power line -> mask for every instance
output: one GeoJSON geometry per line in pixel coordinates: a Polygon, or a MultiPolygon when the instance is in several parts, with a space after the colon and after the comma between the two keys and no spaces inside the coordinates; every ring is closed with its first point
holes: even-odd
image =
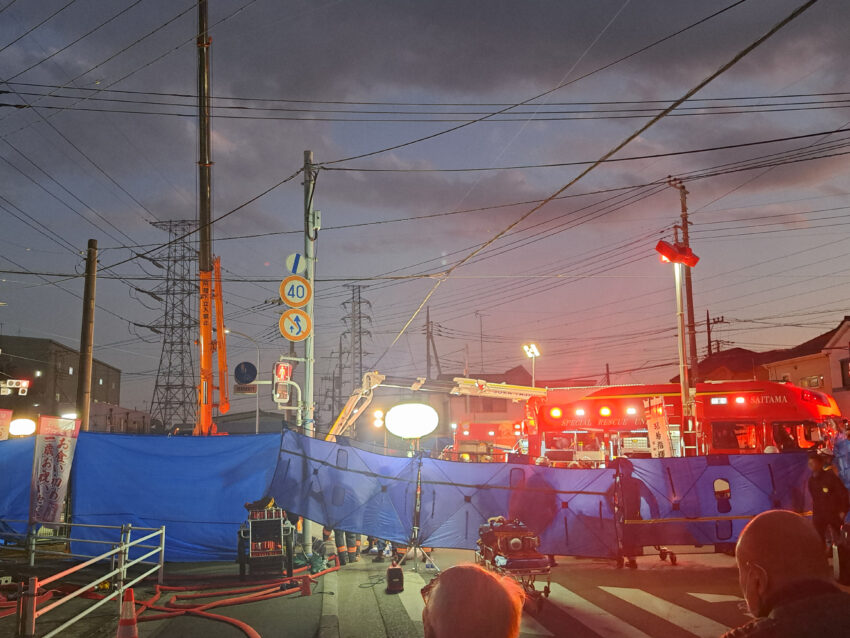
{"type": "Polygon", "coordinates": [[[580,81],[652,48],[693,28],[741,4],[747,0],[738,0],[730,5],[703,18],[671,34],[596,69],[567,82],[564,82],[553,88],[538,94],[533,97],[472,121],[424,136],[377,150],[322,163],[322,167],[372,156],[395,150],[429,140],[458,130],[487,119],[546,96],[560,89],[580,81]]]}

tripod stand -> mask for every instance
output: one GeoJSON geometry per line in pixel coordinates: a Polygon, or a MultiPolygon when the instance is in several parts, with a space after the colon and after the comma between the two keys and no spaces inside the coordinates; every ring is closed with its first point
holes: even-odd
{"type": "Polygon", "coordinates": [[[413,570],[418,573],[419,562],[417,559],[420,552],[423,560],[428,564],[433,565],[434,569],[439,572],[439,568],[430,556],[421,545],[420,536],[421,492],[421,481],[422,453],[418,452],[417,457],[418,461],[415,499],[413,517],[413,523],[411,537],[407,551],[399,564],[403,565],[408,557],[412,555],[414,565],[413,570]]]}

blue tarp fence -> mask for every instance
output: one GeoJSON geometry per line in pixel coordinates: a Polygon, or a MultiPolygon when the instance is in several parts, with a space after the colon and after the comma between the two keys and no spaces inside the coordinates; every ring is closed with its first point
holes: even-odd
{"type": "MultiPolygon", "coordinates": [[[[783,508],[805,513],[810,507],[806,487],[806,454],[741,455],[619,461],[607,469],[560,469],[513,463],[483,464],[446,461],[417,456],[412,458],[383,456],[338,442],[327,442],[284,430],[283,434],[215,437],[160,437],[82,433],[77,445],[72,474],[72,513],[74,522],[104,525],[166,526],[166,561],[229,560],[235,558],[237,529],[246,516],[243,504],[271,494],[282,508],[326,526],[406,544],[413,532],[417,490],[420,485],[419,538],[425,546],[475,549],[479,526],[495,515],[521,519],[541,535],[541,551],[549,554],[607,557],[636,554],[641,546],[733,544],[748,519],[766,509],[783,508]]],[[[0,441],[0,518],[27,518],[33,439],[0,441]]],[[[115,536],[102,530],[78,528],[87,539],[106,540],[115,536]]],[[[91,545],[76,543],[74,553],[93,553],[91,545]]]]}
{"type": "MultiPolygon", "coordinates": [[[[34,437],[0,441],[0,519],[26,521],[29,515],[30,493],[34,446],[34,437]]],[[[0,520],[0,540],[12,542],[18,539],[13,535],[26,533],[27,523],[5,522],[0,520]]]]}
{"type": "MultiPolygon", "coordinates": [[[[74,457],[72,473],[72,516],[75,523],[118,526],[128,523],[136,526],[157,528],[166,525],[166,561],[232,560],[235,556],[237,533],[240,523],[246,519],[245,502],[259,499],[267,493],[277,462],[280,440],[277,434],[242,436],[200,437],[162,437],[110,434],[80,433],[74,457]]],[[[91,528],[75,528],[74,537],[98,540],[115,540],[114,531],[91,528]]],[[[71,552],[81,554],[97,554],[103,546],[86,543],[74,543],[71,552]]]]}

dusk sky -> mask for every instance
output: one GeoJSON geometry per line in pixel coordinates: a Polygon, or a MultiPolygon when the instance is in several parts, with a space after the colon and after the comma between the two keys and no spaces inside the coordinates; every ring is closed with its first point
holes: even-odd
{"type": "MultiPolygon", "coordinates": [[[[781,21],[804,0],[674,1],[211,0],[213,218],[229,213],[300,169],[306,148],[320,165],[314,204],[322,212],[316,294],[317,378],[331,374],[352,283],[372,305],[365,368],[410,377],[425,375],[424,310],[390,346],[442,272],[507,227],[599,158],[781,21]]],[[[428,301],[443,371],[462,372],[467,344],[470,375],[528,365],[521,345],[533,340],[540,348],[537,379],[576,377],[600,380],[608,363],[615,383],[663,381],[678,373],[673,271],[659,262],[653,245],[671,236],[679,214],[679,193],[663,183],[669,174],[685,179],[692,213],[692,248],[701,259],[693,274],[699,350],[705,354],[705,313],[726,319],[712,334],[724,344],[762,350],[793,346],[839,324],[850,302],[850,183],[846,148],[850,145],[849,2],[820,0],[688,101],[600,166],[453,273],[428,301]]],[[[84,255],[87,239],[96,238],[100,246],[94,356],[123,370],[122,405],[148,408],[162,348],[157,335],[141,326],[160,323],[161,305],[140,291],[161,287],[162,270],[134,256],[168,240],[150,221],[197,218],[196,9],[192,0],[0,0],[0,270],[1,334],[50,338],[78,348],[83,277],[84,255]]],[[[286,256],[304,248],[301,175],[214,224],[214,252],[223,262],[226,324],[262,342],[264,369],[290,348],[276,328],[281,306],[265,302],[277,296],[286,256]]],[[[227,346],[230,365],[256,357],[252,343],[233,337],[227,346]]],[[[253,410],[254,398],[235,398],[233,411],[253,410]]]]}

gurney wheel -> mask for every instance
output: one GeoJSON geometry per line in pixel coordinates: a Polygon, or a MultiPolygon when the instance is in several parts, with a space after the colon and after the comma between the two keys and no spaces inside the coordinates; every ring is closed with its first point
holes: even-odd
{"type": "MultiPolygon", "coordinates": [[[[659,553],[659,557],[662,561],[666,560],[668,556],[668,552],[666,549],[662,548],[659,553]]],[[[671,556],[672,558],[672,554],[670,554],[671,556]]]]}
{"type": "Polygon", "coordinates": [[[549,585],[546,585],[543,590],[543,596],[547,598],[548,598],[550,594],[550,589],[549,585]]]}
{"type": "Polygon", "coordinates": [[[675,553],[671,552],[669,554],[670,563],[675,566],[677,563],[677,558],[675,553]]]}

